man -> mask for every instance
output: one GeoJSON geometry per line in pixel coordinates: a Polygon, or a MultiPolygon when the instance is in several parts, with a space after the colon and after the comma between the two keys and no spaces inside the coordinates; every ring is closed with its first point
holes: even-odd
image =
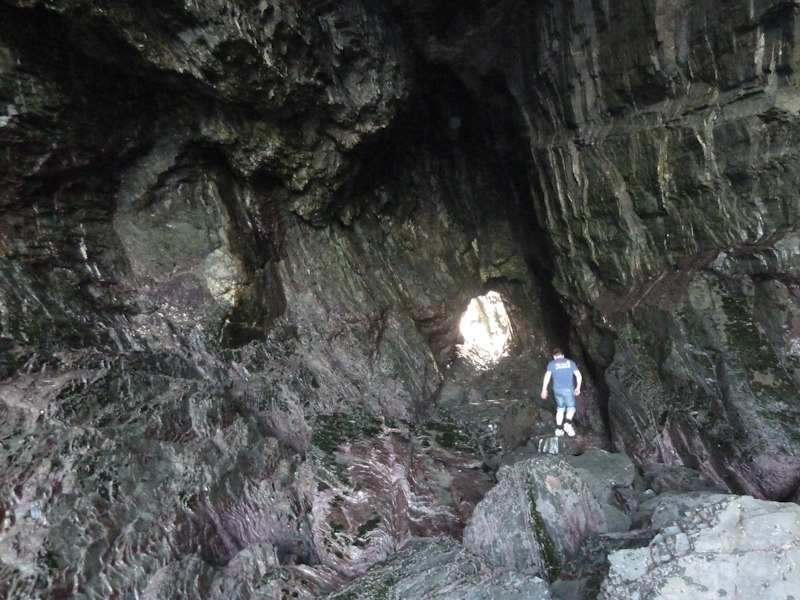
{"type": "Polygon", "coordinates": [[[561,348],[553,348],[553,359],[548,364],[544,378],[540,397],[545,400],[548,396],[548,386],[552,378],[553,384],[553,390],[557,409],[556,416],[557,427],[555,431],[555,436],[563,436],[565,431],[570,437],[575,436],[575,430],[572,424],[572,419],[576,410],[576,396],[579,396],[582,382],[582,376],[575,362],[565,357],[561,348]],[[577,383],[573,389],[573,375],[577,383]]]}

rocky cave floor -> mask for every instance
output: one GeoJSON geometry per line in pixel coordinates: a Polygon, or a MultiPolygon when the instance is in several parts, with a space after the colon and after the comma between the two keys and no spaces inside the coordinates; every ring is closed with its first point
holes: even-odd
{"type": "MultiPolygon", "coordinates": [[[[553,410],[538,397],[540,368],[528,354],[505,357],[490,369],[478,369],[462,354],[448,370],[436,404],[414,428],[359,412],[319,414],[307,426],[291,406],[261,405],[268,389],[251,374],[252,392],[214,399],[210,357],[191,357],[208,382],[174,356],[148,357],[150,372],[140,363],[96,364],[86,358],[59,372],[20,375],[3,381],[2,459],[8,466],[0,533],[0,590],[6,598],[147,598],[276,599],[280,598],[543,599],[633,598],[669,586],[695,593],[714,582],[718,597],[755,597],[766,590],[775,598],[798,581],[800,507],[724,493],[694,470],[674,464],[637,468],[629,457],[613,450],[603,426],[589,412],[579,413],[576,438],[553,438],[553,410]],[[742,596],[745,575],[755,596],[742,596]],[[117,403],[96,404],[113,395],[117,403]]],[[[297,379],[297,364],[278,355],[287,373],[297,379]]],[[[268,367],[269,384],[276,387],[280,374],[268,367]]]]}
{"type": "MultiPolygon", "coordinates": [[[[578,436],[557,438],[553,434],[553,410],[538,397],[541,383],[531,355],[505,356],[489,367],[483,358],[463,351],[449,370],[431,423],[453,426],[446,437],[437,429],[432,436],[444,447],[477,451],[482,458],[482,471],[490,473],[491,482],[476,480],[475,487],[482,487],[482,496],[466,519],[466,528],[453,535],[414,539],[408,546],[328,598],[555,598],[567,600],[602,597],[633,598],[642,589],[656,590],[672,577],[671,572],[648,575],[649,569],[683,555],[670,550],[649,564],[654,538],[661,547],[675,543],[670,537],[685,531],[673,523],[699,508],[715,515],[731,497],[695,470],[678,465],[654,465],[639,469],[626,455],[615,452],[605,432],[586,414],[578,413],[578,436]],[[643,553],[626,559],[639,564],[637,577],[651,577],[641,588],[609,579],[609,555],[617,551],[637,552],[643,553]],[[671,526],[666,543],[661,527],[671,526]]],[[[711,515],[698,528],[711,537],[729,532],[730,523],[719,525],[711,515]]]]}
{"type": "MultiPolygon", "coordinates": [[[[453,420],[460,434],[477,441],[484,465],[493,477],[459,535],[418,539],[329,598],[551,598],[573,600],[593,598],[688,597],[748,597],[743,590],[779,599],[798,579],[785,562],[791,554],[797,556],[798,507],[732,495],[714,485],[698,471],[679,465],[635,466],[629,457],[614,451],[604,431],[593,429],[591,415],[579,415],[577,437],[553,437],[553,412],[538,397],[541,380],[531,378],[531,356],[505,356],[492,369],[475,368],[463,353],[441,390],[437,411],[453,420]],[[765,570],[744,584],[741,575],[731,575],[729,568],[747,561],[761,562],[768,555],[770,563],[760,563],[765,570]],[[775,545],[776,535],[788,544],[783,549],[775,545]],[[782,573],[780,581],[771,581],[770,573],[782,573]]],[[[741,568],[752,576],[758,568],[741,568]]]]}

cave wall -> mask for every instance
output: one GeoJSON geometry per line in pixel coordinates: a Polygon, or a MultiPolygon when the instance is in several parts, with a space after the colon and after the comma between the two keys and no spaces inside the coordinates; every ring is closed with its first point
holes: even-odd
{"type": "Polygon", "coordinates": [[[415,534],[458,533],[490,479],[469,449],[440,447],[415,429],[430,417],[459,340],[457,321],[472,296],[494,287],[508,299],[520,350],[533,355],[517,375],[532,382],[520,395],[534,398],[548,345],[568,343],[587,372],[588,427],[642,463],[667,462],[699,468],[722,487],[772,499],[798,499],[798,428],[797,153],[796,6],[783,2],[669,2],[477,3],[468,10],[449,2],[217,2],[4,1],[0,5],[0,211],[0,390],[3,398],[2,449],[6,469],[0,501],[2,592],[105,595],[109,587],[126,592],[224,597],[328,589],[390,555],[415,534]]]}
{"type": "MultiPolygon", "coordinates": [[[[452,443],[450,429],[432,434],[425,428],[458,340],[458,320],[470,299],[498,280],[521,307],[537,309],[533,279],[503,211],[505,183],[460,136],[473,135],[467,122],[460,131],[419,117],[411,105],[411,50],[392,22],[354,2],[305,8],[297,2],[245,7],[229,2],[168,3],[4,2],[0,7],[3,125],[0,311],[3,482],[0,500],[0,591],[5,597],[134,594],[164,597],[316,596],[384,559],[414,536],[459,534],[472,508],[492,482],[474,448],[452,443]]],[[[532,322],[518,331],[545,344],[532,322]]]]}
{"type": "Polygon", "coordinates": [[[590,354],[607,368],[610,419],[618,445],[640,459],[679,461],[707,471],[716,481],[759,497],[786,498],[797,493],[797,288],[795,264],[798,208],[798,155],[795,142],[798,124],[797,51],[797,7],[781,2],[740,3],[623,2],[544,7],[534,17],[537,48],[519,51],[525,68],[508,78],[531,129],[534,197],[541,198],[540,215],[552,237],[556,270],[554,285],[580,315],[577,326],[590,354]]]}
{"type": "Polygon", "coordinates": [[[796,232],[799,203],[797,193],[797,7],[783,2],[639,2],[583,2],[536,5],[508,0],[448,19],[429,7],[406,11],[418,34],[416,45],[431,63],[447,65],[482,102],[494,130],[524,132],[524,145],[499,136],[497,149],[515,157],[513,165],[524,175],[536,219],[527,221],[522,238],[532,268],[561,302],[574,353],[582,356],[604,399],[615,445],[641,463],[662,462],[685,464],[702,470],[722,486],[764,497],[787,499],[797,495],[797,322],[796,232]]]}

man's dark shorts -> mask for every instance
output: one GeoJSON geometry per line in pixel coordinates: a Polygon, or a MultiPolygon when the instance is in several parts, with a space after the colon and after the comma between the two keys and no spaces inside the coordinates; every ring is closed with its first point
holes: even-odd
{"type": "Polygon", "coordinates": [[[554,389],[554,394],[557,408],[561,409],[572,408],[576,407],[575,395],[573,389],[554,389]]]}

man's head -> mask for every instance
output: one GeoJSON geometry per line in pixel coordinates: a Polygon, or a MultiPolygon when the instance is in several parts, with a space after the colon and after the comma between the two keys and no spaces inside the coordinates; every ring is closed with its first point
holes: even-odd
{"type": "Polygon", "coordinates": [[[564,354],[561,348],[555,347],[552,351],[553,358],[561,358],[565,355],[564,354]]]}

